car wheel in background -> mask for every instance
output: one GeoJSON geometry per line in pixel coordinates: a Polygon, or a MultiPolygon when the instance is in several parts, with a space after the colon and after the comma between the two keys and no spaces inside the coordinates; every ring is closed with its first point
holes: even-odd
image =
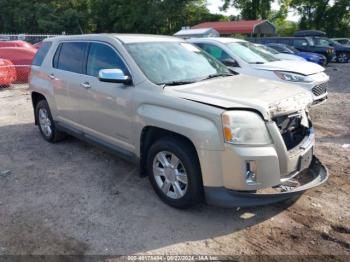
{"type": "Polygon", "coordinates": [[[200,167],[198,159],[195,151],[190,144],[179,138],[165,137],[155,142],[150,148],[147,159],[147,171],[151,183],[158,196],[166,203],[171,206],[178,208],[187,208],[201,202],[203,193],[200,167]]]}
{"type": "Polygon", "coordinates": [[[57,142],[65,138],[65,133],[62,132],[58,130],[57,129],[53,120],[52,117],[48,104],[46,100],[42,100],[37,103],[37,104],[35,112],[37,121],[38,121],[39,129],[44,139],[51,143],[57,142]]]}
{"type": "Polygon", "coordinates": [[[337,54],[337,62],[342,63],[346,63],[348,62],[350,57],[349,58],[349,54],[344,52],[339,52],[341,53],[337,54]]]}

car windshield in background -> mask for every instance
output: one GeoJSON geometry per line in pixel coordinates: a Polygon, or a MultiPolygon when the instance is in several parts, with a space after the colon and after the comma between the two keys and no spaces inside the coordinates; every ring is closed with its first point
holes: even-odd
{"type": "Polygon", "coordinates": [[[315,38],[314,41],[316,45],[326,47],[330,46],[331,43],[330,42],[328,39],[320,38],[315,38]]]}
{"type": "Polygon", "coordinates": [[[276,50],[267,46],[261,45],[256,45],[257,50],[260,51],[261,51],[268,54],[273,55],[280,54],[278,53],[281,53],[276,50]]]}
{"type": "Polygon", "coordinates": [[[192,44],[180,42],[146,42],[144,43],[132,43],[127,45],[127,49],[145,75],[155,84],[178,85],[190,83],[218,76],[232,75],[223,64],[192,44]]]}
{"type": "Polygon", "coordinates": [[[300,51],[292,46],[288,46],[290,45],[286,46],[286,48],[290,50],[291,51],[293,52],[291,53],[299,53],[300,51]]]}
{"type": "Polygon", "coordinates": [[[260,47],[259,49],[255,44],[247,42],[233,42],[226,45],[233,51],[234,55],[235,54],[241,58],[243,60],[248,63],[255,64],[261,64],[269,62],[278,61],[279,59],[275,58],[273,54],[269,53],[266,51],[262,51],[260,47]]]}

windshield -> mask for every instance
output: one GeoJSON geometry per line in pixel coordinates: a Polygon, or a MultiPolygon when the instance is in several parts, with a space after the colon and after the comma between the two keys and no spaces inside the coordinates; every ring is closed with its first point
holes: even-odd
{"type": "Polygon", "coordinates": [[[315,38],[314,41],[316,45],[327,47],[330,46],[331,42],[329,39],[321,38],[315,38]]]}
{"type": "Polygon", "coordinates": [[[260,64],[268,62],[278,61],[279,59],[276,58],[273,54],[266,51],[262,51],[263,49],[257,47],[255,44],[247,42],[233,42],[226,45],[232,50],[234,54],[238,56],[243,60],[248,63],[255,64],[260,64]]]}
{"type": "Polygon", "coordinates": [[[127,49],[145,75],[155,84],[182,84],[199,81],[217,75],[230,75],[229,70],[220,62],[192,44],[180,42],[146,42],[142,43],[137,43],[127,44],[127,49]]]}
{"type": "Polygon", "coordinates": [[[281,53],[276,50],[270,47],[262,45],[256,45],[258,51],[261,51],[268,54],[275,55],[281,53]]]}
{"type": "Polygon", "coordinates": [[[292,46],[288,46],[290,45],[286,46],[286,48],[292,51],[292,53],[299,53],[299,50],[295,48],[292,46]]]}

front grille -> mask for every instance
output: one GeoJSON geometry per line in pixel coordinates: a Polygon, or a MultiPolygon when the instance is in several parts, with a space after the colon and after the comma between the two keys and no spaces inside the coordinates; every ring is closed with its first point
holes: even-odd
{"type": "Polygon", "coordinates": [[[301,114],[296,113],[294,114],[277,117],[273,119],[279,129],[287,149],[288,150],[292,149],[296,146],[307,136],[308,132],[308,128],[304,126],[301,124],[302,118],[301,114]]]}
{"type": "Polygon", "coordinates": [[[319,96],[325,94],[327,91],[328,86],[328,82],[324,82],[326,83],[323,83],[312,88],[312,92],[315,96],[319,96]]]}

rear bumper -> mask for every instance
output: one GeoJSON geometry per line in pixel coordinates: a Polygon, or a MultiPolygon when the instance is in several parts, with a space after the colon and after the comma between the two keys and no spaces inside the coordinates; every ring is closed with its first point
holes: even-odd
{"type": "Polygon", "coordinates": [[[315,156],[309,168],[303,171],[289,180],[283,180],[279,186],[267,189],[270,192],[264,192],[264,190],[256,192],[247,192],[230,190],[223,187],[205,187],[204,190],[207,204],[228,208],[239,207],[260,206],[274,203],[297,197],[305,191],[312,188],[319,186],[325,182],[328,178],[328,171],[315,156]]]}

